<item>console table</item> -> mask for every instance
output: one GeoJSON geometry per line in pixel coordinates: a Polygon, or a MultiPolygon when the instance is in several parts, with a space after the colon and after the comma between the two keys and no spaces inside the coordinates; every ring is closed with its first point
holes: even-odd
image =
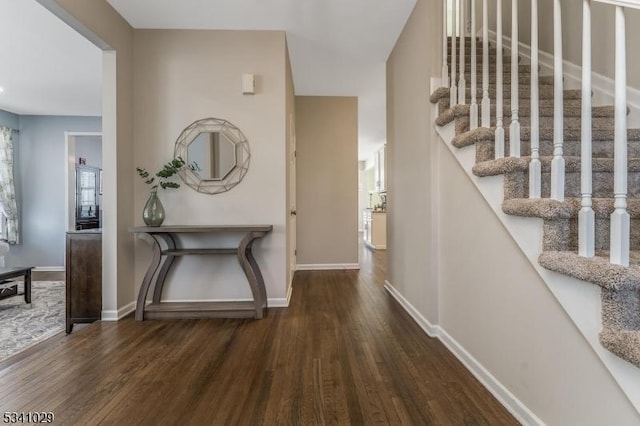
{"type": "Polygon", "coordinates": [[[264,282],[260,269],[252,253],[252,245],[255,240],[263,237],[274,229],[272,225],[240,225],[194,226],[171,225],[155,227],[136,227],[128,229],[151,244],[153,253],[151,262],[145,274],[140,288],[136,306],[135,318],[138,322],[147,319],[205,318],[222,317],[243,318],[248,317],[263,318],[267,305],[267,300],[264,282]],[[161,302],[162,291],[166,277],[176,257],[189,255],[236,255],[249,283],[254,301],[244,302],[161,302]],[[220,233],[231,232],[244,234],[237,248],[185,248],[177,246],[175,235],[183,233],[190,234],[220,233]],[[153,283],[154,289],[152,303],[146,304],[147,295],[153,283]]]}

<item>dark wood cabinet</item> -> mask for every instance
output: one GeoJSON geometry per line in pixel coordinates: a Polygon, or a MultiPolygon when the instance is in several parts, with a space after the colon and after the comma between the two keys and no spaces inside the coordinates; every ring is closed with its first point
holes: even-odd
{"type": "Polygon", "coordinates": [[[66,332],[71,333],[74,323],[89,323],[100,319],[102,307],[102,235],[101,230],[92,230],[68,232],[66,238],[66,332]]]}

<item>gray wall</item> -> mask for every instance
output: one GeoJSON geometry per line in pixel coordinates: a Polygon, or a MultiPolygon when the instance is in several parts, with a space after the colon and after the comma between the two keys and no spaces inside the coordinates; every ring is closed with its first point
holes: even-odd
{"type": "Polygon", "coordinates": [[[19,116],[19,141],[14,145],[16,188],[21,221],[20,244],[12,246],[5,260],[7,266],[28,265],[39,267],[62,267],[64,264],[65,222],[65,131],[90,132],[100,132],[102,126],[100,117],[34,116],[19,116]]]}

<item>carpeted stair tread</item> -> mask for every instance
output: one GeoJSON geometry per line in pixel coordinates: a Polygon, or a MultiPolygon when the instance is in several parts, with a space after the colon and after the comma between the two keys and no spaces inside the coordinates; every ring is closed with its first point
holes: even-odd
{"type": "MultiPolygon", "coordinates": [[[[435,90],[430,97],[430,102],[436,104],[439,100],[450,96],[450,90],[446,87],[442,87],[435,90]]],[[[581,90],[577,89],[565,89],[563,92],[563,96],[565,100],[576,100],[581,99],[581,90]]],[[[553,86],[540,86],[540,99],[551,99],[553,96],[553,86]]],[[[530,99],[530,90],[528,86],[521,85],[519,92],[519,99],[530,99]]],[[[505,100],[510,98],[510,85],[504,87],[503,91],[505,100]]],[[[495,103],[495,88],[489,89],[489,94],[492,103],[495,103]]],[[[479,87],[476,92],[477,99],[482,99],[483,94],[481,86],[479,87]]],[[[466,90],[466,95],[467,101],[471,98],[470,90],[466,90]]]]}
{"type": "MultiPolygon", "coordinates": [[[[484,51],[484,47],[483,47],[482,43],[476,43],[476,53],[478,56],[478,60],[481,61],[482,55],[484,51]]],[[[497,52],[497,48],[491,45],[488,48],[489,55],[495,55],[497,52]]],[[[469,54],[471,50],[471,45],[465,45],[465,54],[469,54]]],[[[456,45],[456,55],[459,56],[460,44],[456,45]]],[[[451,44],[449,44],[448,49],[448,56],[452,55],[451,54],[451,44]]],[[[505,53],[503,50],[503,54],[505,53]]]]}
{"type": "MultiPolygon", "coordinates": [[[[470,104],[458,104],[450,108],[442,111],[436,119],[436,125],[443,126],[457,119],[468,120],[470,109],[470,104]]],[[[592,129],[598,129],[603,127],[612,128],[614,122],[615,112],[613,106],[604,106],[600,107],[593,107],[592,120],[592,129]]],[[[566,128],[581,128],[581,113],[580,109],[567,105],[564,109],[566,113],[564,117],[564,121],[566,128]],[[578,115],[571,115],[577,111],[578,115]]],[[[547,107],[541,107],[539,111],[539,124],[541,128],[547,128],[552,126],[554,118],[554,113],[553,108],[547,107]]],[[[528,109],[524,109],[519,115],[521,126],[529,126],[530,118],[528,109]]],[[[510,111],[503,109],[503,126],[506,127],[510,124],[512,116],[510,111]]],[[[496,126],[496,118],[493,114],[490,121],[491,126],[496,126]]],[[[469,131],[468,127],[460,132],[469,131]]]]}
{"type": "MultiPolygon", "coordinates": [[[[613,119],[615,116],[615,108],[612,106],[594,106],[592,109],[592,118],[609,118],[613,119]]],[[[580,106],[568,105],[564,105],[564,117],[582,117],[582,110],[580,106]]],[[[539,108],[539,117],[554,117],[554,108],[544,105],[539,108]]],[[[456,112],[456,116],[468,115],[470,112],[470,104],[459,104],[453,107],[458,109],[456,112]]],[[[531,109],[529,105],[524,105],[519,108],[519,115],[524,118],[530,117],[531,109]]],[[[503,118],[511,118],[511,109],[510,105],[503,105],[503,118]]],[[[493,118],[496,113],[496,105],[491,105],[491,114],[493,118]]]]}
{"type": "MultiPolygon", "coordinates": [[[[527,171],[529,166],[530,157],[506,157],[504,158],[490,160],[477,163],[472,169],[474,174],[479,177],[492,176],[519,171],[527,171]]],[[[614,158],[592,158],[593,173],[610,172],[612,173],[614,169],[614,158]]],[[[570,156],[565,156],[565,173],[579,173],[581,165],[580,157],[570,156]]],[[[640,158],[628,158],[628,171],[632,173],[636,173],[640,172],[640,158]]],[[[551,172],[551,162],[553,157],[548,156],[540,157],[542,172],[551,172]]]]}
{"type": "MultiPolygon", "coordinates": [[[[531,69],[531,64],[522,64],[518,63],[518,73],[525,73],[529,74],[531,69]]],[[[503,73],[505,74],[510,73],[511,67],[510,61],[503,63],[503,73]]],[[[497,64],[493,63],[489,63],[489,73],[495,74],[497,70],[497,64]]],[[[471,72],[471,64],[465,61],[465,72],[471,72]]],[[[477,71],[483,69],[483,65],[480,63],[475,66],[477,71]]],[[[459,63],[457,63],[456,69],[458,73],[460,69],[459,63]]]]}
{"type": "MultiPolygon", "coordinates": [[[[452,141],[452,145],[458,148],[473,145],[480,142],[495,140],[495,128],[486,128],[480,127],[476,129],[456,135],[452,141]]],[[[613,144],[614,133],[613,129],[594,129],[592,132],[592,141],[609,141],[613,144]]],[[[575,141],[582,141],[581,129],[569,128],[564,130],[564,136],[563,140],[566,142],[575,141]]],[[[553,141],[554,135],[553,129],[540,129],[539,134],[540,141],[553,141]]],[[[628,142],[635,142],[640,141],[640,129],[628,129],[627,138],[628,142]]],[[[530,141],[531,133],[530,127],[521,127],[521,141],[530,141]]],[[[509,132],[505,132],[505,141],[509,142],[509,132]]]]}
{"type": "MultiPolygon", "coordinates": [[[[640,265],[636,261],[627,268],[623,266],[610,263],[608,255],[604,252],[599,252],[597,256],[590,258],[580,257],[577,252],[569,251],[543,251],[538,259],[540,265],[547,269],[585,281],[594,283],[607,290],[619,291],[640,290],[640,265]]],[[[632,251],[634,260],[640,260],[640,252],[632,251]]]]}
{"type": "MultiPolygon", "coordinates": [[[[529,72],[524,74],[520,74],[519,79],[519,85],[523,88],[527,88],[530,92],[531,82],[531,78],[529,72]]],[[[543,76],[539,78],[539,87],[545,86],[549,86],[553,87],[554,83],[552,76],[543,76]]],[[[476,84],[478,90],[482,90],[482,72],[478,71],[476,75],[476,84]]],[[[489,81],[489,91],[495,91],[496,83],[495,76],[490,74],[489,81]]],[[[472,73],[467,72],[463,75],[465,76],[467,90],[470,90],[472,73]]],[[[511,78],[509,73],[504,75],[503,86],[506,87],[511,85],[511,78]]]]}
{"type": "Polygon", "coordinates": [[[635,365],[640,366],[640,331],[630,330],[604,330],[599,334],[599,339],[602,345],[607,349],[621,358],[635,365]]]}
{"type": "Polygon", "coordinates": [[[523,172],[528,170],[530,159],[529,157],[522,157],[518,158],[512,157],[506,157],[504,158],[496,159],[480,162],[475,164],[472,169],[474,175],[481,177],[494,176],[519,171],[523,172]]]}
{"type": "MultiPolygon", "coordinates": [[[[564,219],[577,218],[581,208],[581,199],[576,197],[567,198],[563,201],[559,201],[548,198],[530,199],[532,198],[517,198],[505,200],[502,205],[502,209],[504,213],[516,216],[525,217],[535,217],[545,219],[564,219]]],[[[592,198],[592,208],[596,218],[608,218],[614,211],[614,198],[592,198]]],[[[640,219],[640,199],[634,198],[627,198],[627,210],[631,218],[636,219],[640,219]]]]}
{"type": "MultiPolygon", "coordinates": [[[[529,73],[520,73],[518,81],[521,87],[531,87],[531,77],[529,73]]],[[[539,77],[539,86],[553,86],[554,82],[552,77],[547,76],[539,77]]],[[[466,71],[464,75],[466,82],[466,86],[467,90],[470,90],[472,73],[470,71],[466,71]]],[[[496,81],[495,74],[489,75],[489,90],[495,90],[496,81]]],[[[476,74],[476,81],[478,89],[482,88],[482,70],[478,70],[476,74]]],[[[511,86],[511,77],[510,73],[505,73],[503,80],[503,86],[511,86]]]]}
{"type": "MultiPolygon", "coordinates": [[[[470,70],[472,62],[471,59],[471,55],[468,50],[465,54],[465,69],[470,70]]],[[[497,55],[489,55],[489,60],[488,65],[491,69],[493,67],[497,67],[497,55]]],[[[476,70],[482,70],[484,66],[482,59],[477,57],[476,70]]],[[[509,63],[509,66],[511,66],[511,56],[503,55],[503,65],[509,63]]],[[[460,57],[458,52],[456,56],[456,70],[459,74],[460,66],[460,57]]],[[[451,73],[452,67],[452,62],[450,54],[448,57],[447,64],[451,73]]],[[[521,63],[521,58],[518,58],[518,62],[521,63]]]]}
{"type": "Polygon", "coordinates": [[[460,148],[471,145],[488,140],[495,140],[495,128],[479,127],[473,130],[455,135],[451,143],[455,147],[460,148]]]}
{"type": "MultiPolygon", "coordinates": [[[[494,49],[490,49],[488,57],[490,63],[496,63],[497,59],[497,51],[494,47],[494,49]]],[[[481,50],[476,48],[476,53],[477,65],[481,65],[483,62],[483,54],[482,50],[479,55],[477,50],[481,50]]],[[[465,62],[470,61],[472,51],[469,49],[465,49],[465,62]]],[[[511,61],[511,55],[505,52],[502,56],[504,63],[511,61]]],[[[450,65],[452,60],[451,51],[449,50],[447,57],[448,66],[450,65]]],[[[460,52],[457,48],[456,55],[456,63],[459,64],[460,60],[460,52]]],[[[522,57],[519,57],[519,63],[522,59],[522,57]]]]}
{"type": "MultiPolygon", "coordinates": [[[[505,158],[495,159],[495,127],[470,130],[471,70],[471,37],[449,37],[447,41],[448,54],[446,59],[451,72],[453,39],[457,40],[456,53],[456,71],[463,74],[465,82],[464,92],[466,104],[449,106],[450,94],[448,87],[439,88],[431,94],[430,101],[438,107],[437,125],[442,126],[454,122],[455,136],[451,142],[457,148],[475,145],[476,163],[471,171],[478,177],[504,175],[504,199],[501,210],[508,215],[543,219],[542,251],[537,262],[544,268],[601,286],[602,320],[603,329],[599,337],[601,344],[614,354],[640,367],[640,129],[627,129],[628,167],[628,186],[627,211],[631,219],[629,267],[611,264],[609,259],[610,217],[614,209],[614,107],[610,105],[592,107],[592,132],[593,198],[591,202],[595,217],[595,240],[596,256],[589,258],[578,256],[578,218],[581,207],[580,191],[582,90],[563,90],[565,185],[565,200],[559,201],[550,199],[550,178],[554,133],[554,76],[539,76],[540,157],[542,172],[542,192],[544,199],[527,199],[528,191],[531,136],[530,120],[531,110],[531,65],[518,59],[518,85],[521,150],[523,156],[519,158],[509,157],[509,125],[511,121],[511,58],[507,49],[499,52],[492,43],[488,65],[492,127],[496,124],[496,74],[498,53],[502,59],[503,65],[501,94],[503,99],[503,124],[505,132],[505,158]],[[464,67],[460,68],[460,43],[465,44],[464,67]]],[[[476,88],[475,97],[481,114],[483,63],[483,48],[481,39],[477,37],[475,48],[476,59],[476,88]]]]}
{"type": "MultiPolygon", "coordinates": [[[[471,43],[472,36],[465,36],[461,37],[457,35],[455,37],[449,36],[447,38],[447,44],[451,44],[454,38],[459,45],[462,38],[466,43],[471,43]]],[[[475,37],[477,43],[481,42],[481,38],[479,37],[475,37]]]]}

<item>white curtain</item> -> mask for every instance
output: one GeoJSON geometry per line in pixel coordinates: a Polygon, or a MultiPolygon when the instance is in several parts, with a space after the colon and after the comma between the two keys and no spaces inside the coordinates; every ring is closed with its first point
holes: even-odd
{"type": "Polygon", "coordinates": [[[0,220],[2,220],[4,226],[0,226],[0,239],[8,242],[12,244],[18,243],[18,219],[13,170],[13,144],[11,136],[13,131],[10,128],[0,127],[0,220]]]}

